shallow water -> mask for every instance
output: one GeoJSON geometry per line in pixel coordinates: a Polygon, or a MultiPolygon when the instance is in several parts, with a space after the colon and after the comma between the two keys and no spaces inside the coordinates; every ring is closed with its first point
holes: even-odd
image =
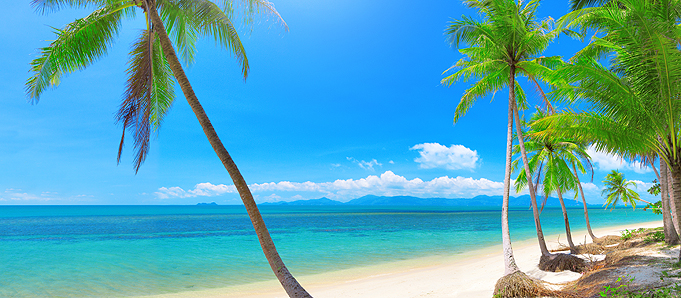
{"type": "MultiPolygon", "coordinates": [[[[222,287],[273,279],[273,275],[263,255],[243,206],[0,206],[0,297],[114,297],[157,294],[222,287]]],[[[261,206],[261,211],[281,256],[294,275],[306,275],[428,256],[450,256],[500,243],[500,209],[487,207],[377,207],[355,206],[261,206]]],[[[591,227],[596,228],[661,220],[660,216],[647,211],[624,209],[612,211],[590,208],[591,227]]],[[[513,241],[528,239],[535,236],[531,210],[525,208],[511,210],[509,217],[513,241]]],[[[545,235],[565,233],[560,208],[547,208],[541,216],[545,235]]],[[[572,230],[585,230],[583,209],[569,209],[572,230]]]]}

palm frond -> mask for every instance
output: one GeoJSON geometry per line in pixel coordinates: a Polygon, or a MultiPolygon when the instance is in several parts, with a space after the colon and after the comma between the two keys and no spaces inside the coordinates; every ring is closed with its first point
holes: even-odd
{"type": "Polygon", "coordinates": [[[174,99],[174,79],[170,68],[161,48],[160,43],[157,38],[151,40],[146,29],[133,47],[128,70],[129,77],[123,101],[117,114],[117,122],[123,124],[123,132],[118,154],[118,163],[120,161],[125,135],[125,130],[129,130],[133,135],[135,152],[134,165],[136,173],[148,154],[151,132],[158,130],[164,116],[168,111],[174,99]]]}
{"type": "Polygon", "coordinates": [[[31,71],[33,75],[26,81],[26,91],[29,98],[37,102],[44,89],[58,85],[62,76],[78,70],[82,70],[104,55],[118,33],[124,10],[130,6],[123,5],[109,5],[95,11],[85,18],[76,20],[68,25],[63,29],[55,29],[56,39],[47,47],[41,48],[40,56],[31,62],[31,71]]]}

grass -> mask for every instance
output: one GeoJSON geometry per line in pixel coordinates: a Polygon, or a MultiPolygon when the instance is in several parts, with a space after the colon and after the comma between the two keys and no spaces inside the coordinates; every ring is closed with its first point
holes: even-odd
{"type": "Polygon", "coordinates": [[[647,298],[669,298],[674,297],[681,298],[681,285],[676,284],[681,278],[681,264],[676,262],[670,262],[668,257],[663,258],[645,253],[646,251],[671,248],[659,243],[664,241],[664,234],[661,228],[653,229],[635,229],[622,231],[621,236],[601,237],[588,246],[580,245],[580,250],[588,251],[593,254],[606,254],[604,261],[590,262],[588,269],[579,280],[565,287],[564,290],[579,293],[579,297],[647,298]],[[641,268],[649,266],[655,267],[660,277],[660,282],[636,282],[630,276],[624,275],[628,268],[641,268]]]}
{"type": "MultiPolygon", "coordinates": [[[[600,297],[623,298],[676,298],[681,297],[681,285],[677,284],[667,287],[635,291],[629,290],[630,283],[634,281],[634,278],[630,278],[626,276],[624,277],[619,277],[616,281],[617,286],[613,285],[604,286],[604,290],[599,293],[600,297]],[[623,279],[627,282],[622,282],[623,279]]],[[[679,277],[679,275],[670,275],[665,271],[663,271],[663,276],[660,277],[661,279],[673,277],[679,277]]]]}

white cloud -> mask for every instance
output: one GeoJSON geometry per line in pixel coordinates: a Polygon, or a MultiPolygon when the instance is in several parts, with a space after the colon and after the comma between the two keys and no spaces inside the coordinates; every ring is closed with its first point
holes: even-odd
{"type": "MultiPolygon", "coordinates": [[[[422,197],[468,198],[480,195],[501,195],[503,188],[503,183],[489,180],[484,178],[478,179],[461,177],[451,178],[447,176],[440,177],[427,181],[417,178],[410,180],[391,171],[387,171],[379,176],[370,175],[365,178],[339,180],[317,183],[308,181],[303,183],[284,181],[248,185],[253,193],[271,192],[313,192],[333,199],[345,201],[369,194],[390,196],[407,195],[422,197]]],[[[230,193],[237,193],[233,185],[215,185],[208,183],[199,183],[191,190],[185,190],[179,187],[160,188],[156,193],[159,199],[182,198],[202,196],[215,196],[230,193]]],[[[302,199],[302,196],[297,195],[286,200],[302,199]]]]}
{"type": "Polygon", "coordinates": [[[372,159],[372,160],[368,162],[363,160],[358,160],[352,157],[346,157],[347,159],[348,160],[359,165],[362,168],[366,170],[374,171],[374,166],[381,166],[383,165],[376,160],[377,159],[372,159]]]}
{"type": "Polygon", "coordinates": [[[653,171],[648,167],[641,167],[641,161],[626,162],[621,158],[622,157],[595,150],[594,146],[590,146],[587,150],[587,152],[591,158],[592,162],[597,169],[602,171],[621,170],[623,171],[628,170],[633,171],[640,174],[647,173],[653,171]]]}
{"type": "Polygon", "coordinates": [[[9,188],[4,190],[4,192],[0,192],[0,201],[9,204],[43,204],[47,203],[52,204],[75,203],[91,202],[93,197],[92,195],[86,195],[82,194],[78,195],[73,195],[66,197],[61,196],[58,192],[45,191],[38,193],[27,192],[20,189],[9,188]]]}
{"type": "Polygon", "coordinates": [[[600,188],[593,183],[589,182],[587,183],[581,182],[582,190],[585,192],[595,192],[600,191],[600,188]]]}
{"type": "Polygon", "coordinates": [[[636,187],[632,188],[634,189],[640,194],[644,193],[645,192],[654,185],[653,183],[649,182],[645,182],[638,180],[629,180],[636,183],[636,187]]]}
{"type": "Polygon", "coordinates": [[[233,185],[223,185],[225,184],[214,185],[210,183],[198,183],[193,190],[186,191],[179,187],[169,187],[171,188],[162,187],[155,193],[159,199],[178,198],[183,198],[201,196],[215,196],[224,194],[229,193],[236,193],[236,187],[233,185]]]}
{"type": "Polygon", "coordinates": [[[474,169],[479,158],[477,151],[469,149],[461,145],[452,145],[449,147],[436,143],[424,143],[422,144],[418,144],[410,148],[410,150],[419,150],[420,157],[416,158],[414,161],[420,164],[420,168],[428,169],[431,168],[443,168],[451,170],[466,169],[474,169]]]}

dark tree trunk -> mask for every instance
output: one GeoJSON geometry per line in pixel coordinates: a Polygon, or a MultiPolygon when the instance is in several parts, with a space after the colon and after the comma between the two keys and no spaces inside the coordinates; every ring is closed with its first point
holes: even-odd
{"type": "Polygon", "coordinates": [[[163,50],[175,77],[179,84],[188,102],[200,123],[206,137],[231,177],[238,191],[253,225],[263,251],[274,273],[287,293],[289,297],[312,297],[307,292],[290,273],[281,259],[272,240],[250,191],[248,186],[231,157],[221,142],[210,121],[198,100],[184,72],[162,22],[154,5],[150,5],[149,11],[154,27],[154,31],[158,33],[163,50]]]}
{"type": "Polygon", "coordinates": [[[565,206],[562,194],[562,193],[558,188],[557,193],[561,206],[565,224],[566,233],[567,239],[571,252],[571,253],[576,254],[577,250],[572,240],[571,232],[569,224],[568,216],[566,207],[565,206]]]}
{"type": "Polygon", "coordinates": [[[524,144],[523,131],[520,122],[515,96],[515,68],[511,65],[509,84],[510,96],[512,99],[516,132],[518,139],[522,158],[527,178],[528,187],[530,194],[535,224],[540,250],[543,256],[549,256],[551,255],[547,248],[541,226],[536,197],[532,181],[532,174],[530,169],[524,144]]]}

